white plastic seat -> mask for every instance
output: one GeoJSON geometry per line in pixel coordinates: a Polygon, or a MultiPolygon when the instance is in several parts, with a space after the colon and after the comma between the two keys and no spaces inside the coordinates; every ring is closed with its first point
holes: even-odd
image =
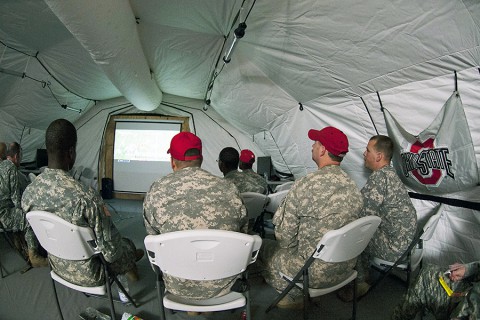
{"type": "Polygon", "coordinates": [[[265,207],[268,205],[269,197],[263,194],[252,192],[245,192],[240,194],[245,206],[247,210],[247,214],[249,219],[249,223],[252,222],[251,229],[261,235],[261,237],[265,237],[264,224],[263,225],[265,207]]]}
{"type": "Polygon", "coordinates": [[[269,200],[268,196],[267,196],[263,194],[252,192],[245,192],[240,194],[244,202],[245,206],[247,210],[248,217],[251,219],[255,219],[260,215],[262,214],[269,200]]]}
{"type": "Polygon", "coordinates": [[[434,233],[442,212],[443,210],[443,203],[437,209],[435,214],[430,217],[420,233],[417,234],[408,248],[397,261],[389,261],[376,257],[371,258],[370,263],[372,268],[384,274],[374,283],[370,289],[371,290],[378,285],[378,283],[382,280],[395,269],[399,270],[402,272],[406,272],[406,282],[409,286],[411,279],[411,273],[415,271],[421,264],[423,257],[424,250],[423,249],[423,242],[430,240],[434,233]]]}
{"type": "Polygon", "coordinates": [[[275,193],[282,191],[289,190],[293,185],[295,181],[290,181],[276,186],[275,191],[275,193]]]}
{"type": "Polygon", "coordinates": [[[78,226],[70,223],[55,214],[43,211],[32,211],[27,213],[26,217],[34,232],[39,242],[48,253],[65,260],[86,260],[96,255],[101,261],[104,268],[106,282],[103,285],[94,287],[87,287],[74,284],[64,279],[52,270],[50,272],[57,305],[61,318],[63,318],[55,286],[55,281],[67,287],[84,293],[96,295],[107,295],[110,303],[110,310],[112,319],[115,319],[115,313],[111,288],[111,283],[115,282],[120,289],[127,297],[132,304],[137,308],[136,304],[118,280],[116,276],[109,272],[107,263],[103,255],[96,245],[94,232],[91,228],[78,226]]]}
{"type": "Polygon", "coordinates": [[[240,308],[246,306],[247,319],[250,319],[250,304],[248,290],[242,293],[236,292],[231,292],[223,296],[209,299],[197,300],[176,296],[166,290],[163,280],[163,274],[185,279],[198,281],[223,279],[242,274],[243,281],[246,281],[246,272],[248,265],[255,262],[262,242],[261,238],[256,235],[249,235],[231,231],[206,229],[178,231],[157,235],[148,235],[144,241],[150,262],[157,275],[157,292],[159,297],[161,313],[160,318],[165,319],[165,308],[172,310],[203,312],[220,311],[240,308]]]}
{"type": "Polygon", "coordinates": [[[288,294],[288,292],[296,286],[302,290],[304,299],[304,319],[307,319],[306,308],[310,298],[325,295],[342,287],[354,281],[354,294],[352,315],[352,319],[356,319],[356,286],[357,270],[352,270],[344,280],[337,284],[331,287],[318,289],[309,287],[308,269],[316,259],[320,259],[326,262],[335,263],[347,261],[358,257],[365,249],[382,220],[376,216],[367,216],[356,220],[336,230],[332,230],[325,233],[310,257],[306,261],[302,268],[293,276],[281,274],[282,276],[289,284],[275,300],[270,305],[265,311],[268,312],[277,305],[278,302],[288,294]]]}
{"type": "Polygon", "coordinates": [[[274,193],[268,195],[269,201],[265,208],[265,211],[271,213],[275,213],[278,208],[281,204],[290,190],[285,190],[274,193]]]}

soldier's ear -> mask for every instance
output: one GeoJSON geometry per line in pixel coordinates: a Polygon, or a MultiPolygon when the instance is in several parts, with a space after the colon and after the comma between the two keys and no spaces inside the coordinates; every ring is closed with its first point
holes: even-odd
{"type": "Polygon", "coordinates": [[[378,162],[382,161],[384,157],[383,153],[379,152],[376,152],[376,154],[375,158],[376,162],[378,162]]]}

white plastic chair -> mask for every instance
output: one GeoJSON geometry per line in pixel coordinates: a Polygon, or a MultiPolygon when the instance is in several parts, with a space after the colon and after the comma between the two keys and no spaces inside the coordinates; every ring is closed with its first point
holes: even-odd
{"type": "Polygon", "coordinates": [[[325,295],[341,288],[354,281],[354,294],[352,315],[352,319],[356,319],[356,286],[357,270],[352,270],[344,280],[334,286],[326,288],[310,288],[309,283],[308,270],[311,265],[316,259],[320,259],[326,262],[332,263],[348,261],[357,257],[363,252],[382,220],[376,216],[367,216],[356,220],[336,230],[332,230],[325,233],[310,257],[306,261],[303,267],[297,273],[294,277],[280,273],[289,284],[275,300],[271,304],[265,311],[268,312],[296,286],[303,292],[304,302],[304,319],[307,319],[306,308],[310,298],[325,295]]]}
{"type": "Polygon", "coordinates": [[[269,200],[268,196],[263,194],[252,192],[245,192],[240,194],[246,208],[249,221],[253,221],[253,225],[252,227],[253,231],[258,232],[263,238],[265,234],[264,227],[263,219],[264,221],[264,210],[267,205],[269,200]]]}
{"type": "Polygon", "coordinates": [[[275,188],[275,193],[282,191],[289,190],[293,185],[295,181],[290,181],[279,185],[275,188]]]}
{"type": "Polygon", "coordinates": [[[103,264],[106,280],[104,285],[93,287],[86,287],[74,284],[62,278],[52,270],[50,272],[57,305],[61,318],[63,317],[55,286],[55,281],[67,287],[87,294],[103,296],[107,294],[110,304],[111,319],[115,319],[115,313],[111,288],[111,283],[114,281],[120,289],[127,297],[132,304],[136,307],[138,307],[123,286],[118,280],[116,276],[109,272],[107,264],[103,255],[96,245],[95,236],[91,228],[87,227],[82,227],[69,223],[60,217],[48,212],[42,211],[32,211],[27,213],[26,217],[34,232],[39,242],[48,253],[62,259],[71,260],[85,260],[97,255],[103,264]]]}
{"type": "Polygon", "coordinates": [[[437,209],[435,214],[430,217],[420,233],[416,235],[411,244],[397,261],[388,261],[374,256],[370,261],[372,268],[384,274],[371,286],[370,291],[375,287],[388,275],[395,269],[406,272],[406,284],[409,285],[411,281],[411,273],[415,271],[421,264],[424,252],[423,247],[423,242],[430,240],[434,233],[443,210],[443,203],[437,209]]]}
{"type": "Polygon", "coordinates": [[[286,196],[290,190],[285,190],[274,193],[268,195],[269,200],[267,206],[266,204],[265,210],[266,212],[275,213],[278,208],[281,204],[286,196]]]}
{"type": "Polygon", "coordinates": [[[157,290],[160,302],[160,319],[165,320],[165,308],[172,310],[200,312],[206,312],[228,310],[246,307],[247,319],[250,319],[250,305],[248,290],[242,294],[238,292],[231,292],[223,296],[204,300],[194,300],[173,295],[165,289],[162,275],[166,274],[175,277],[197,281],[222,279],[241,274],[246,282],[246,268],[256,260],[262,241],[258,235],[249,235],[231,231],[207,229],[197,229],[172,232],[158,235],[148,235],[144,241],[150,262],[157,275],[157,290]]]}

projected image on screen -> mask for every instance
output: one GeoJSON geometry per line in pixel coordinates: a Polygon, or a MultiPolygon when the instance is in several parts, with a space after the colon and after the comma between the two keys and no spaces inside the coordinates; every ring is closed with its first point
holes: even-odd
{"type": "Polygon", "coordinates": [[[172,137],[181,131],[181,123],[177,122],[155,122],[133,121],[117,121],[115,127],[113,171],[114,191],[119,192],[127,192],[142,193],[147,192],[154,181],[172,172],[170,161],[170,155],[167,153],[172,137]]]}

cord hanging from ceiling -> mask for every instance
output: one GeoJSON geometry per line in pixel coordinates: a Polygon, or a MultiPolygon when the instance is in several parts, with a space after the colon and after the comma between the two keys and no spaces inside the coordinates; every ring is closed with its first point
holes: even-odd
{"type": "Polygon", "coordinates": [[[224,38],[224,42],[222,47],[221,52],[218,58],[214,69],[211,75],[204,98],[205,104],[203,110],[206,112],[211,103],[211,97],[215,81],[218,76],[223,70],[226,64],[228,64],[231,60],[232,55],[240,39],[244,37],[247,26],[246,22],[257,0],[255,0],[250,4],[251,0],[243,0],[241,7],[237,13],[230,29],[230,32],[224,38]],[[220,58],[222,58],[223,63],[219,69],[220,58]],[[237,27],[233,29],[236,23],[240,20],[240,21],[237,27]],[[243,18],[244,11],[247,11],[247,14],[243,18]],[[224,48],[227,48],[222,56],[224,48]],[[228,43],[228,46],[225,45],[228,43]],[[233,34],[231,31],[233,30],[233,34]]]}

